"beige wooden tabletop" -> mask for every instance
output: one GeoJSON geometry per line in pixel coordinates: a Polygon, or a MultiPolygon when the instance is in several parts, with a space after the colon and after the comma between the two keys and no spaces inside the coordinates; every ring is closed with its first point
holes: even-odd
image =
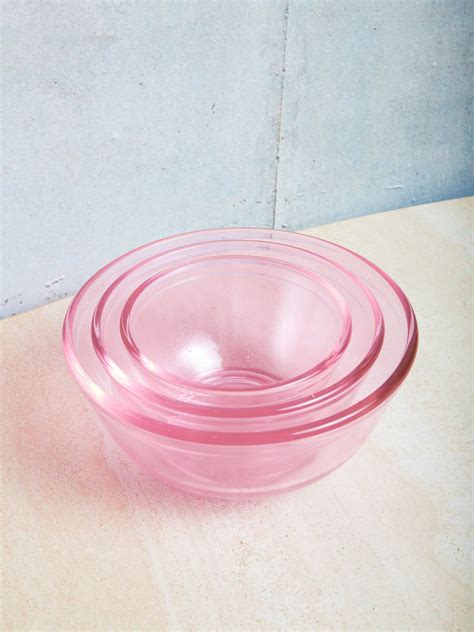
{"type": "Polygon", "coordinates": [[[204,501],[172,490],[148,478],[129,462],[101,431],[90,408],[66,370],[61,351],[60,330],[68,299],[2,321],[4,381],[2,386],[3,472],[3,631],[62,630],[197,630],[469,630],[473,624],[469,577],[473,567],[469,539],[472,523],[470,471],[472,463],[470,289],[473,198],[467,198],[357,218],[307,231],[348,246],[374,260],[402,285],[413,304],[420,324],[420,349],[413,371],[364,447],[344,466],[316,484],[284,496],[249,502],[204,501]]]}

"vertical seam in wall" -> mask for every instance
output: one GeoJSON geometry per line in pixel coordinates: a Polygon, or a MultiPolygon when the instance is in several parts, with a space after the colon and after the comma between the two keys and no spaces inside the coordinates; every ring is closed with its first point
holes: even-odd
{"type": "Polygon", "coordinates": [[[290,0],[287,0],[285,8],[283,23],[283,41],[281,61],[281,70],[280,89],[278,113],[277,130],[276,136],[277,140],[276,162],[274,188],[272,224],[272,228],[275,228],[276,220],[276,212],[278,189],[279,170],[280,160],[280,152],[282,137],[282,126],[283,110],[285,83],[286,63],[287,37],[288,28],[289,6],[290,0]]]}

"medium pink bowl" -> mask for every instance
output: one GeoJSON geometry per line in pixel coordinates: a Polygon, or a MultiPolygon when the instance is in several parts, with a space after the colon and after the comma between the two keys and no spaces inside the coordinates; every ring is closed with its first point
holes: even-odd
{"type": "Polygon", "coordinates": [[[242,497],[283,492],[314,481],[339,466],[359,448],[377,420],[385,404],[406,377],[416,354],[417,328],[413,310],[400,288],[379,268],[353,252],[332,243],[299,234],[261,229],[222,229],[183,234],[148,244],[116,259],[93,276],[76,295],[65,318],[63,336],[65,355],[70,369],[111,435],[146,471],[172,485],[197,494],[220,497],[242,497]]]}
{"type": "Polygon", "coordinates": [[[314,253],[291,246],[266,241],[221,239],[168,250],[147,258],[115,279],[100,298],[92,318],[92,344],[105,372],[141,405],[166,403],[183,413],[185,409],[206,415],[244,418],[252,416],[249,409],[264,411],[265,416],[295,401],[296,395],[305,396],[312,408],[348,396],[378,356],[383,341],[384,329],[383,317],[372,293],[345,269],[314,253]],[[235,321],[239,313],[243,315],[236,328],[235,321]]]}

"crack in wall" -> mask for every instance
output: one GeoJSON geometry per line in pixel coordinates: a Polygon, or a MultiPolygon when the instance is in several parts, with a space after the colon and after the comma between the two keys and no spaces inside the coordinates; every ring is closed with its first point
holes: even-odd
{"type": "Polygon", "coordinates": [[[283,41],[281,65],[282,69],[280,83],[280,93],[278,117],[276,138],[277,138],[275,177],[274,188],[272,222],[272,228],[275,229],[276,219],[276,211],[278,190],[278,186],[280,163],[280,152],[282,140],[282,126],[283,110],[285,83],[286,63],[287,41],[288,28],[289,8],[290,0],[287,0],[284,13],[283,24],[283,41]]]}

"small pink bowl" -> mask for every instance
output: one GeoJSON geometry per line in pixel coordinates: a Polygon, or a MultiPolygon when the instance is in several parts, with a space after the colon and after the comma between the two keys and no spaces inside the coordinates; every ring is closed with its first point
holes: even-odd
{"type": "Polygon", "coordinates": [[[70,369],[111,435],[146,471],[172,485],[202,495],[226,497],[280,493],[314,481],[340,465],[357,450],[374,425],[384,405],[406,377],[416,354],[417,328],[413,310],[400,288],[379,268],[345,248],[300,234],[262,229],[222,229],[183,234],[148,244],[116,259],[93,276],[76,295],[65,318],[63,336],[65,353],[70,369]]]}

